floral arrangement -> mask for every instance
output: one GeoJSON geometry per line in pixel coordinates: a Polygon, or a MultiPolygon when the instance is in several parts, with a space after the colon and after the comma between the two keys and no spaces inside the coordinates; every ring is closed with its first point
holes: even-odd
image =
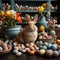
{"type": "MultiPolygon", "coordinates": [[[[12,10],[6,10],[4,11],[0,11],[0,23],[1,21],[3,26],[4,25],[11,27],[16,26],[16,21],[20,22],[22,22],[17,20],[17,19],[19,16],[17,18],[17,14],[18,14],[16,11],[12,10]]],[[[20,17],[19,19],[21,19],[20,17]]]]}
{"type": "Polygon", "coordinates": [[[57,20],[53,19],[49,19],[48,22],[49,27],[55,29],[55,27],[57,26],[56,22],[57,24],[57,20]]]}

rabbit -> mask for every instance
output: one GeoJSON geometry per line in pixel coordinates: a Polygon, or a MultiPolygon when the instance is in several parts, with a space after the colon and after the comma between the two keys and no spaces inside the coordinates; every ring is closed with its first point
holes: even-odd
{"type": "Polygon", "coordinates": [[[37,40],[38,34],[38,29],[36,25],[34,24],[37,22],[38,18],[38,14],[36,14],[33,18],[32,20],[30,17],[30,15],[26,14],[25,15],[26,20],[28,24],[28,26],[27,24],[25,28],[24,26],[24,29],[19,33],[15,39],[15,41],[19,42],[20,43],[28,43],[33,42],[33,43],[37,40]]]}

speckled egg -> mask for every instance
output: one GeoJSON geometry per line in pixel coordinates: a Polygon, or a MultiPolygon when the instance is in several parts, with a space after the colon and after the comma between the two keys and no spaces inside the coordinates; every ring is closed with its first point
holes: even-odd
{"type": "Polygon", "coordinates": [[[42,55],[46,54],[45,53],[45,51],[46,50],[43,49],[39,50],[39,54],[42,55]]]}
{"type": "Polygon", "coordinates": [[[51,30],[50,33],[50,35],[55,36],[56,36],[56,32],[53,30],[51,30]]]}
{"type": "Polygon", "coordinates": [[[53,51],[51,50],[46,50],[45,55],[47,57],[52,57],[53,53],[53,51]]]}
{"type": "Polygon", "coordinates": [[[52,50],[57,50],[57,44],[52,44],[52,50]]]}
{"type": "Polygon", "coordinates": [[[50,49],[51,49],[52,45],[53,44],[49,43],[48,44],[47,48],[50,49]]]}
{"type": "Polygon", "coordinates": [[[54,57],[58,57],[59,55],[58,51],[53,51],[53,55],[54,57]]]}

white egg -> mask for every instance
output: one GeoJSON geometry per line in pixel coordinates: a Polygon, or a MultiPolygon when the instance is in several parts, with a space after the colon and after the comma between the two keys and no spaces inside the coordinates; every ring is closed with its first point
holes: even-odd
{"type": "Polygon", "coordinates": [[[17,44],[18,43],[13,43],[13,46],[16,46],[17,44]]]}
{"type": "Polygon", "coordinates": [[[4,50],[2,49],[4,48],[0,47],[0,51],[4,50]]]}
{"type": "Polygon", "coordinates": [[[13,53],[18,53],[18,50],[13,50],[13,53]]]}
{"type": "Polygon", "coordinates": [[[26,51],[26,49],[23,49],[22,52],[25,53],[26,51]]]}
{"type": "Polygon", "coordinates": [[[19,56],[23,54],[21,52],[17,52],[16,55],[19,56]]]}

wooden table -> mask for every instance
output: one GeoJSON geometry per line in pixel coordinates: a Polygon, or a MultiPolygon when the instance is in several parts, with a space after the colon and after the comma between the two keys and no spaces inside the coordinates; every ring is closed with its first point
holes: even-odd
{"type": "Polygon", "coordinates": [[[38,55],[34,55],[22,54],[21,56],[17,56],[13,54],[11,52],[5,55],[0,56],[0,60],[60,60],[60,57],[56,58],[52,57],[53,58],[42,57],[38,55]]]}

